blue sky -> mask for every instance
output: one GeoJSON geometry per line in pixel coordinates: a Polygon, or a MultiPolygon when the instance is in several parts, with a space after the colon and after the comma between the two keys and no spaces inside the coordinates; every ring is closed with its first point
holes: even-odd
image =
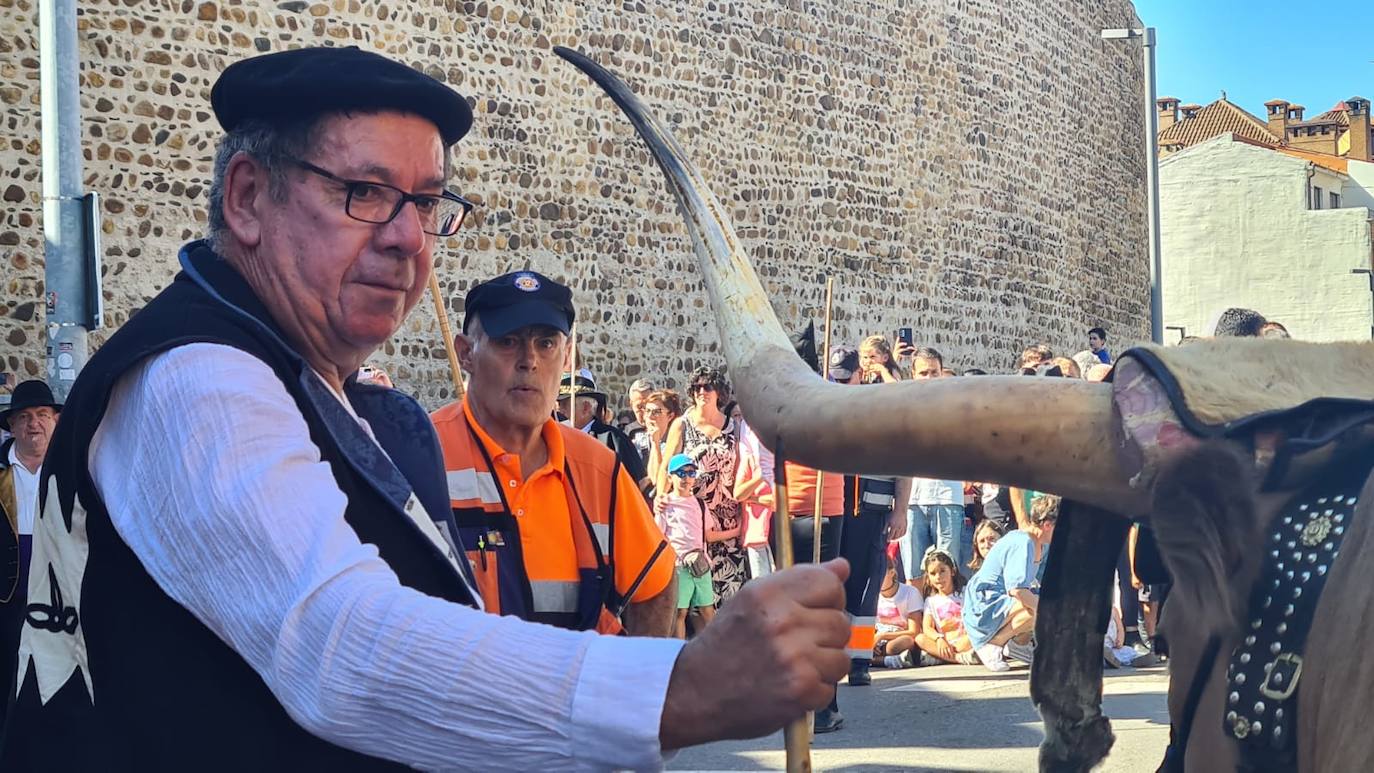
{"type": "Polygon", "coordinates": [[[1204,105],[1216,100],[1224,89],[1229,99],[1264,121],[1264,102],[1278,98],[1306,106],[1308,119],[1331,108],[1336,102],[1356,95],[1374,99],[1374,2],[1356,2],[1325,6],[1267,0],[1135,0],[1137,12],[1145,25],[1157,27],[1157,94],[1204,105]]]}

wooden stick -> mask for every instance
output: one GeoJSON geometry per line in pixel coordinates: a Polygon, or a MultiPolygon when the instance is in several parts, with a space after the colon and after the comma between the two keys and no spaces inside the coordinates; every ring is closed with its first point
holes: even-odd
{"type": "MultiPolygon", "coordinates": [[[[778,572],[794,566],[794,554],[787,498],[786,470],[781,437],[777,437],[774,446],[774,490],[775,506],[773,526],[776,537],[777,552],[776,561],[778,572]]],[[[812,725],[812,714],[808,712],[800,718],[788,724],[784,729],[786,768],[787,773],[808,773],[812,770],[810,752],[812,725]]]]}
{"type": "MultiPolygon", "coordinates": [[[[822,526],[822,504],[825,473],[817,468],[816,473],[816,485],[813,514],[813,563],[820,563],[822,526]]],[[[824,367],[828,367],[829,356],[831,343],[831,327],[833,304],[833,278],[827,278],[825,300],[824,326],[822,331],[824,346],[818,358],[824,367]]]]}
{"type": "Polygon", "coordinates": [[[431,295],[448,359],[451,375],[455,390],[455,400],[461,400],[464,396],[464,390],[461,370],[458,362],[452,334],[445,305],[442,298],[442,292],[435,271],[432,270],[429,279],[429,291],[431,295]]]}
{"type": "Polygon", "coordinates": [[[569,332],[570,344],[569,396],[569,413],[567,417],[570,426],[572,426],[576,415],[576,399],[578,391],[576,379],[577,375],[577,330],[575,322],[571,327],[569,332]]]}

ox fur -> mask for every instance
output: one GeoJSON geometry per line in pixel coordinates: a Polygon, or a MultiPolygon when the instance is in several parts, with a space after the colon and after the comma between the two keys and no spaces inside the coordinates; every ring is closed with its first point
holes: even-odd
{"type": "Polygon", "coordinates": [[[1046,736],[1040,748],[1039,770],[1060,773],[1086,773],[1103,760],[1115,741],[1108,721],[1101,713],[1103,666],[1103,638],[1110,609],[1114,573],[1130,522],[1111,513],[1079,503],[1066,501],[1061,509],[1045,572],[1036,625],[1036,654],[1031,671],[1031,698],[1043,718],[1046,736]]]}
{"type": "MultiPolygon", "coordinates": [[[[1220,637],[1222,645],[1213,662],[1210,680],[1200,698],[1184,765],[1187,771],[1235,770],[1238,761],[1236,743],[1222,732],[1220,717],[1225,711],[1225,670],[1230,651],[1243,632],[1249,595],[1262,561],[1264,535],[1276,509],[1255,497],[1257,473],[1252,459],[1231,444],[1213,440],[1177,457],[1164,469],[1156,484],[1152,518],[1163,559],[1175,580],[1160,628],[1171,644],[1170,713],[1176,722],[1181,715],[1184,699],[1201,664],[1202,641],[1208,633],[1220,637]]],[[[1374,533],[1371,528],[1374,481],[1372,477],[1365,485],[1341,553],[1332,570],[1314,618],[1297,698],[1298,772],[1335,773],[1374,769],[1374,735],[1368,730],[1368,712],[1374,692],[1374,658],[1370,658],[1370,625],[1374,618],[1374,593],[1368,592],[1374,571],[1374,533]]]]}
{"type": "Polygon", "coordinates": [[[1224,639],[1233,638],[1245,623],[1250,591],[1261,566],[1262,546],[1268,524],[1259,516],[1255,498],[1258,485],[1253,460],[1232,442],[1212,441],[1177,455],[1164,466],[1156,483],[1151,518],[1163,561],[1175,580],[1169,602],[1185,613],[1193,632],[1214,635],[1224,639]]]}
{"type": "Polygon", "coordinates": [[[1142,346],[1161,360],[1180,387],[1188,411],[1205,424],[1216,426],[1258,414],[1289,409],[1317,398],[1349,398],[1374,401],[1374,342],[1317,343],[1295,340],[1240,338],[1220,338],[1185,347],[1142,346]]]}

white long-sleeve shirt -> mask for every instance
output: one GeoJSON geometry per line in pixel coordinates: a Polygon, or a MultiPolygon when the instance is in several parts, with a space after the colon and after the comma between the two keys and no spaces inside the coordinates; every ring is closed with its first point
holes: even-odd
{"type": "Polygon", "coordinates": [[[532,624],[446,602],[402,586],[374,546],[362,543],[344,519],[345,501],[291,397],[266,363],[231,347],[194,343],[156,355],[121,377],[89,449],[90,470],[117,532],[161,588],[247,660],[294,719],[314,734],[346,748],[428,769],[658,769],[664,764],[658,738],[667,683],[683,642],[667,639],[605,637],[532,624]]]}

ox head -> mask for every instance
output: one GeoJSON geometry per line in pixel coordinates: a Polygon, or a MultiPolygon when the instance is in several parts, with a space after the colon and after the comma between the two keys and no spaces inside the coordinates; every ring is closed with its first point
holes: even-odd
{"type": "MultiPolygon", "coordinates": [[[[1275,451],[1285,433],[1274,424],[1323,400],[1374,400],[1374,375],[1348,364],[1374,364],[1368,344],[1319,345],[1279,340],[1218,340],[1170,351],[1148,347],[1119,360],[1112,383],[996,376],[844,387],[823,381],[798,358],[723,210],[675,138],[615,76],[576,52],[561,48],[555,50],[595,80],[627,115],[661,169],[685,219],[715,312],[737,395],[760,438],[786,448],[789,458],[811,467],[840,472],[988,481],[1059,494],[1084,505],[1084,514],[1143,516],[1155,511],[1163,557],[1176,578],[1185,577],[1183,601],[1222,638],[1238,630],[1245,596],[1257,566],[1259,529],[1273,511],[1259,491],[1268,477],[1271,499],[1292,488],[1305,463],[1275,465],[1275,451]]],[[[1100,632],[1082,662],[1096,669],[1096,686],[1067,699],[1078,717],[1094,715],[1100,695],[1100,632]]],[[[1099,761],[1106,747],[1082,759],[1082,770],[1099,761]]]]}

